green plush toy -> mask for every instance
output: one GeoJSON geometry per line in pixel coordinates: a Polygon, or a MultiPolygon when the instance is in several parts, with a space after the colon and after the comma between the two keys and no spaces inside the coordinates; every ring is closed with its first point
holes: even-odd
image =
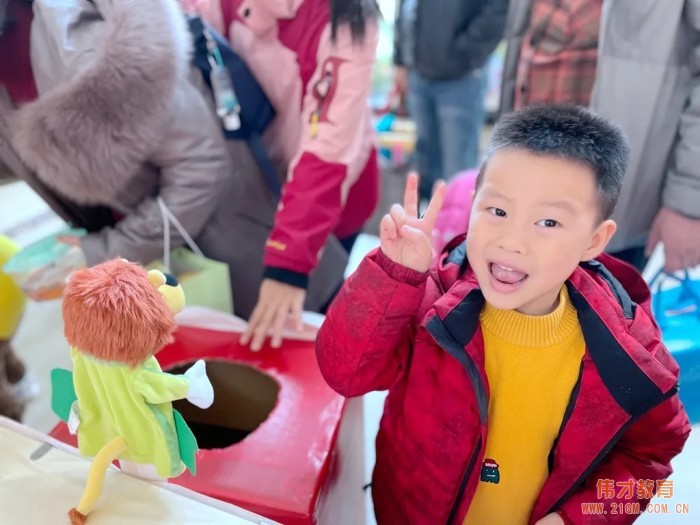
{"type": "Polygon", "coordinates": [[[78,506],[69,512],[72,524],[84,523],[100,495],[106,469],[117,458],[123,471],[147,479],[166,479],[180,475],[187,468],[195,475],[196,439],[179,413],[172,408],[172,401],[185,398],[200,408],[208,408],[213,402],[213,388],[206,375],[204,361],[199,361],[183,375],[163,373],[154,355],[171,341],[176,325],[173,316],[184,308],[185,300],[183,290],[174,279],[157,270],[147,271],[120,258],[96,266],[75,272],[66,285],[62,307],[66,337],[71,347],[73,372],[57,369],[52,372],[52,408],[77,436],[80,454],[94,458],[85,492],[78,506]]]}

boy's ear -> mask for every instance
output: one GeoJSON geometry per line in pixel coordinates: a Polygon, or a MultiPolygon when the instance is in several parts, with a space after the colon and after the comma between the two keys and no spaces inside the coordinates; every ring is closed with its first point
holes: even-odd
{"type": "Polygon", "coordinates": [[[615,232],[617,228],[615,221],[609,219],[602,222],[596,229],[591,239],[590,245],[584,253],[581,259],[582,261],[586,261],[594,259],[604,251],[615,232]]]}

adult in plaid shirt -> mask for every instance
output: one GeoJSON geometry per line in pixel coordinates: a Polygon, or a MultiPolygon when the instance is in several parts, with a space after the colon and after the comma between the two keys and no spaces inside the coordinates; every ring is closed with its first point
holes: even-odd
{"type": "Polygon", "coordinates": [[[536,103],[567,102],[590,105],[593,110],[620,125],[629,136],[631,148],[630,165],[615,214],[618,230],[609,247],[612,254],[642,269],[652,249],[660,242],[664,245],[666,272],[700,265],[700,59],[700,0],[522,0],[511,3],[505,32],[509,42],[502,87],[501,112],[536,103]]]}
{"type": "Polygon", "coordinates": [[[520,2],[511,2],[511,11],[509,15],[510,40],[503,87],[504,91],[502,109],[506,111],[523,108],[530,105],[548,103],[570,103],[588,106],[595,79],[600,19],[603,0],[524,0],[520,2]]]}

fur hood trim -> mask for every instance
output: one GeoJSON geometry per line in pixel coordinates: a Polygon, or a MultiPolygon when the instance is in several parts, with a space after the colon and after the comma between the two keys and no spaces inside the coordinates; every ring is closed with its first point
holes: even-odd
{"type": "MultiPolygon", "coordinates": [[[[12,116],[10,126],[13,145],[22,159],[44,184],[81,205],[108,204],[120,194],[164,138],[168,120],[174,108],[177,85],[188,73],[191,50],[191,41],[185,18],[176,0],[93,0],[91,13],[80,13],[77,24],[101,23],[104,27],[100,32],[104,37],[78,72],[59,81],[36,100],[17,110],[12,116]]],[[[44,12],[35,4],[35,28],[49,28],[58,26],[40,18],[44,12]]]]}

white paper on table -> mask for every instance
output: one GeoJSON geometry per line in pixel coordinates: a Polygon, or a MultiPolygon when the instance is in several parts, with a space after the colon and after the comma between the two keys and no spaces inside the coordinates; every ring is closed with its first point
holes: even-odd
{"type": "MultiPolygon", "coordinates": [[[[13,421],[0,416],[0,497],[1,521],[3,525],[68,523],[67,512],[78,503],[87,479],[91,462],[79,455],[77,449],[13,421]]],[[[114,467],[109,467],[102,495],[88,521],[92,525],[202,525],[214,523],[224,525],[279,525],[274,522],[235,506],[206,497],[181,487],[167,483],[151,483],[124,474],[114,467]]]]}

